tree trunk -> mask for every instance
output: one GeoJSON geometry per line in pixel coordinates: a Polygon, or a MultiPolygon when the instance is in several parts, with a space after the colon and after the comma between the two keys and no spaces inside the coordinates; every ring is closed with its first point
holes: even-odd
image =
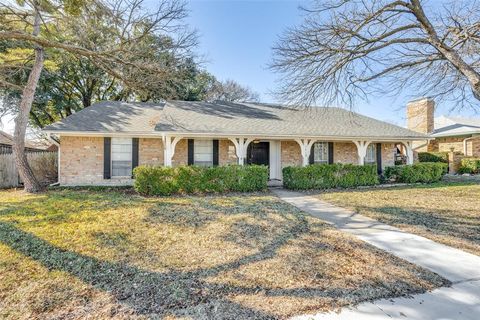
{"type": "MultiPolygon", "coordinates": [[[[13,153],[18,171],[24,183],[25,192],[38,192],[43,189],[33,174],[33,172],[27,161],[27,158],[25,152],[25,138],[29,115],[33,102],[36,89],[44,63],[44,49],[39,46],[35,46],[35,60],[26,85],[22,93],[22,98],[20,104],[19,112],[15,120],[15,127],[13,141],[13,153]]],[[[40,16],[37,10],[35,16],[34,30],[33,34],[38,36],[40,29],[40,16]]]]}
{"type": "Polygon", "coordinates": [[[410,7],[413,13],[421,24],[422,27],[428,35],[431,43],[437,50],[440,53],[462,74],[466,77],[471,87],[473,95],[477,100],[480,100],[480,73],[468,63],[462,59],[459,53],[446,44],[445,42],[441,41],[435,29],[427,17],[419,0],[411,0],[412,6],[410,7]]]}

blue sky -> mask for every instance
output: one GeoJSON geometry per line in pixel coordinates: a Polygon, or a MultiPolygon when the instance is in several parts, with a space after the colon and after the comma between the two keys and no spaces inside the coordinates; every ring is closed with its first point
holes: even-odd
{"type": "MultiPolygon", "coordinates": [[[[281,0],[271,1],[251,0],[247,1],[191,0],[189,4],[190,14],[188,21],[191,26],[199,31],[200,36],[200,47],[198,51],[206,56],[207,62],[205,67],[218,78],[222,80],[232,79],[250,87],[261,94],[261,100],[265,102],[274,102],[274,98],[269,93],[275,86],[276,75],[267,68],[272,56],[271,48],[279,36],[286,28],[301,23],[302,19],[302,13],[297,7],[302,4],[308,5],[308,1],[281,0]]],[[[403,126],[405,122],[405,105],[409,99],[406,95],[393,98],[389,97],[373,96],[366,102],[361,102],[356,106],[354,111],[403,126]]],[[[450,106],[443,103],[437,105],[437,115],[448,114],[450,106]]],[[[467,116],[471,114],[467,111],[457,112],[452,113],[467,116]]]]}

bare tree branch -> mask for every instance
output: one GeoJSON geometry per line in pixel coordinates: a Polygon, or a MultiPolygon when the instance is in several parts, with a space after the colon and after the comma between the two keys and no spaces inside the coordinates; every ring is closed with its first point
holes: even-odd
{"type": "Polygon", "coordinates": [[[4,80],[0,79],[0,86],[7,88],[12,88],[18,91],[22,91],[23,89],[24,88],[20,86],[9,82],[4,80]]]}
{"type": "Polygon", "coordinates": [[[306,18],[300,26],[287,30],[273,48],[274,58],[270,67],[280,75],[280,85],[277,91],[278,98],[293,104],[309,105],[320,103],[336,103],[352,105],[356,99],[367,99],[370,93],[377,92],[388,94],[396,94],[407,88],[419,95],[450,97],[460,104],[477,104],[480,98],[480,6],[473,0],[458,1],[447,4],[443,10],[430,11],[428,16],[420,0],[399,1],[385,0],[343,0],[321,1],[317,0],[306,11],[306,18]]]}

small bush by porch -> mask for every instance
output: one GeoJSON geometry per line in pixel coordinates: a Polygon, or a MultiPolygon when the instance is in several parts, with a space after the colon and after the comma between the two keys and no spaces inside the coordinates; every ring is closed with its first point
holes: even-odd
{"type": "Polygon", "coordinates": [[[421,162],[413,165],[403,165],[391,167],[387,167],[385,171],[385,177],[393,181],[407,183],[432,183],[440,181],[443,176],[447,173],[448,165],[447,163],[439,162],[421,162]]]}
{"type": "Polygon", "coordinates": [[[461,161],[461,165],[459,171],[459,173],[464,174],[464,173],[473,174],[480,174],[480,158],[474,158],[468,157],[470,158],[463,158],[461,161]]]}
{"type": "Polygon", "coordinates": [[[376,165],[364,165],[342,164],[316,164],[303,167],[287,167],[283,169],[283,175],[284,187],[288,189],[298,190],[319,189],[342,188],[348,188],[360,186],[369,186],[379,184],[379,179],[376,165]]]}

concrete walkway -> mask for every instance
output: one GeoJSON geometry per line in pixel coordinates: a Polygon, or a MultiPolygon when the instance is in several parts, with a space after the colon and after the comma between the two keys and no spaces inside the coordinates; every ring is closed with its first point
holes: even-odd
{"type": "Polygon", "coordinates": [[[313,316],[302,316],[297,319],[410,319],[426,320],[431,319],[480,319],[480,257],[457,249],[440,244],[423,237],[404,232],[399,229],[379,222],[346,209],[341,208],[307,195],[282,189],[271,190],[281,199],[312,215],[332,224],[341,230],[350,233],[371,244],[395,255],[439,274],[453,283],[451,288],[440,288],[428,293],[417,295],[412,298],[402,298],[376,301],[372,303],[364,303],[352,309],[345,309],[340,313],[320,314],[313,316]]]}

